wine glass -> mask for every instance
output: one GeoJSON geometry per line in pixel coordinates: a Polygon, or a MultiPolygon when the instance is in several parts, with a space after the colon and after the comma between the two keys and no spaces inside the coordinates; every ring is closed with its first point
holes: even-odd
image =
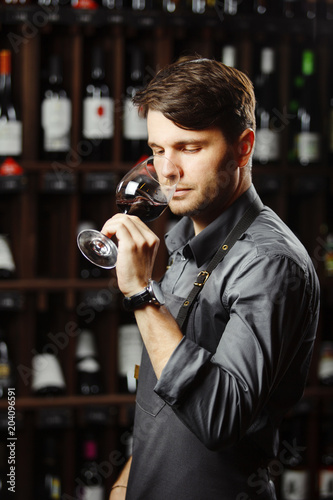
{"type": "MultiPolygon", "coordinates": [[[[145,223],[152,221],[159,217],[167,207],[175,192],[177,184],[179,180],[179,171],[175,165],[163,155],[153,155],[138,164],[134,167],[125,175],[117,186],[116,191],[116,203],[120,212],[131,215],[136,215],[145,223]]],[[[117,246],[112,240],[100,232],[92,229],[85,229],[78,234],[77,239],[78,246],[83,255],[91,262],[96,265],[103,268],[108,269],[115,267],[117,256],[117,246]]]]}

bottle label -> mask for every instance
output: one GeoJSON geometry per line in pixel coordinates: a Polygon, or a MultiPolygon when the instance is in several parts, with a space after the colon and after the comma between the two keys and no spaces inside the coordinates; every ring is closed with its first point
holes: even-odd
{"type": "Polygon", "coordinates": [[[86,486],[82,488],[82,496],[82,500],[103,500],[104,498],[104,489],[103,487],[99,485],[94,485],[96,486],[86,486]]]}
{"type": "Polygon", "coordinates": [[[262,163],[266,163],[272,161],[278,161],[280,154],[280,138],[278,132],[273,131],[269,129],[258,129],[256,135],[255,148],[253,158],[258,161],[262,163]]]}
{"type": "Polygon", "coordinates": [[[96,98],[92,97],[84,98],[83,107],[83,136],[89,139],[108,139],[113,137],[114,131],[114,103],[113,99],[106,97],[96,98]]]}
{"type": "Polygon", "coordinates": [[[59,478],[57,477],[52,477],[50,480],[50,487],[51,499],[54,500],[60,500],[61,496],[61,483],[59,478]]]}
{"type": "Polygon", "coordinates": [[[15,265],[10,247],[7,239],[4,235],[0,235],[0,269],[4,269],[10,272],[15,272],[15,265]]]}
{"type": "Polygon", "coordinates": [[[325,469],[319,471],[319,491],[320,499],[331,499],[333,495],[333,470],[325,469]]]}
{"type": "Polygon", "coordinates": [[[42,391],[48,388],[59,390],[63,390],[66,386],[64,377],[60,363],[58,359],[54,354],[46,353],[42,353],[40,354],[35,354],[32,360],[32,383],[31,381],[32,390],[36,392],[42,391]]]}
{"type": "Polygon", "coordinates": [[[129,392],[135,392],[136,388],[135,369],[136,365],[140,364],[142,352],[142,339],[138,328],[136,324],[121,325],[118,332],[118,372],[120,376],[126,377],[127,381],[127,388],[129,392]]]}
{"type": "Polygon", "coordinates": [[[318,376],[319,380],[324,381],[329,379],[333,377],[333,342],[328,341],[326,342],[322,342],[320,357],[318,365],[318,376]]]}
{"type": "Polygon", "coordinates": [[[130,98],[125,98],[124,105],[124,115],[123,134],[125,139],[132,140],[145,140],[148,138],[147,127],[147,120],[140,115],[136,106],[134,106],[130,98]]]}
{"type": "Polygon", "coordinates": [[[0,381],[3,383],[4,380],[8,380],[10,376],[10,366],[8,363],[4,363],[0,362],[0,381]]]}
{"type": "Polygon", "coordinates": [[[282,498],[285,500],[308,500],[308,474],[306,470],[286,470],[283,475],[282,482],[282,498]]]}
{"type": "Polygon", "coordinates": [[[300,163],[305,165],[309,163],[313,163],[320,160],[320,136],[318,133],[310,132],[303,132],[297,135],[297,156],[300,163]]]}
{"type": "Polygon", "coordinates": [[[19,121],[10,121],[6,122],[0,123],[0,156],[19,156],[22,152],[22,123],[19,121]]]}
{"type": "Polygon", "coordinates": [[[205,12],[206,2],[203,0],[192,0],[192,12],[199,14],[203,14],[205,12]]]}
{"type": "Polygon", "coordinates": [[[44,130],[44,150],[47,152],[68,151],[70,147],[71,111],[71,101],[67,98],[49,98],[51,99],[46,99],[42,102],[41,117],[42,126],[44,130]]]}

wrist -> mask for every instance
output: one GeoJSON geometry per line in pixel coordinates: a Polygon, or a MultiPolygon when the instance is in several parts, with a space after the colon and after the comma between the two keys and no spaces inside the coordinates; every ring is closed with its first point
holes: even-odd
{"type": "Polygon", "coordinates": [[[129,296],[125,296],[123,300],[123,306],[126,311],[134,311],[135,309],[143,307],[148,304],[151,304],[155,306],[161,306],[165,304],[165,299],[159,284],[149,278],[147,286],[142,289],[138,293],[129,296]]]}
{"type": "Polygon", "coordinates": [[[132,297],[132,296],[142,292],[147,286],[148,282],[146,282],[142,284],[138,284],[138,285],[133,287],[130,291],[125,291],[127,292],[123,293],[124,297],[132,297]]]}

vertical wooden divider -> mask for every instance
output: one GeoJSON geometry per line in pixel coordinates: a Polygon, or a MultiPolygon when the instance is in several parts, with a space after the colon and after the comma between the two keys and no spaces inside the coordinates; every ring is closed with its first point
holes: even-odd
{"type": "Polygon", "coordinates": [[[115,114],[114,118],[115,122],[113,146],[113,151],[111,157],[117,166],[122,160],[123,149],[122,144],[123,112],[122,105],[123,101],[125,82],[124,72],[125,70],[125,40],[123,28],[119,26],[115,26],[112,33],[111,29],[109,33],[113,40],[113,70],[114,74],[113,83],[114,100],[115,114]]]}
{"type": "Polygon", "coordinates": [[[40,58],[40,35],[37,31],[31,38],[27,38],[21,46],[19,53],[21,59],[22,77],[21,83],[22,99],[23,142],[23,155],[26,160],[32,160],[36,161],[38,157],[38,150],[40,101],[40,84],[39,80],[40,70],[39,64],[40,58]]]}
{"type": "MultiPolygon", "coordinates": [[[[32,38],[25,40],[20,47],[19,56],[22,77],[21,94],[22,110],[23,132],[23,156],[25,160],[37,161],[38,156],[39,124],[39,115],[40,95],[39,81],[40,69],[39,65],[40,59],[40,35],[37,31],[32,38]]],[[[17,221],[17,225],[16,229],[20,243],[18,247],[20,251],[18,255],[18,268],[20,272],[20,278],[34,278],[36,270],[35,263],[36,259],[37,241],[36,220],[37,222],[36,205],[35,176],[29,175],[27,187],[20,195],[20,216],[17,221]]]]}

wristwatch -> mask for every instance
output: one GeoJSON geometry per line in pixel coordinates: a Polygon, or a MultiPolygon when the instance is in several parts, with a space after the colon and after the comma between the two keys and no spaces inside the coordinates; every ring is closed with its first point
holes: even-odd
{"type": "Polygon", "coordinates": [[[146,304],[152,304],[156,306],[160,306],[165,304],[164,296],[159,285],[156,281],[149,279],[147,287],[142,291],[130,297],[125,297],[123,300],[123,306],[126,311],[133,311],[136,309],[141,307],[146,304]]]}

